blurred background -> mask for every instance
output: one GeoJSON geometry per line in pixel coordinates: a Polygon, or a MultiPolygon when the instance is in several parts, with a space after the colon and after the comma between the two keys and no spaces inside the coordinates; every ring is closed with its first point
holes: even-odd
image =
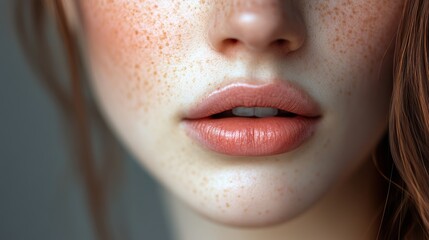
{"type": "MultiPolygon", "coordinates": [[[[73,161],[68,155],[59,113],[51,99],[38,82],[37,78],[25,58],[14,31],[13,18],[13,0],[0,0],[0,79],[1,84],[0,91],[0,239],[9,240],[66,240],[70,239],[87,240],[94,239],[92,224],[89,218],[81,184],[78,179],[73,161]]],[[[119,184],[120,195],[115,199],[114,224],[119,224],[119,229],[126,234],[126,239],[143,239],[166,240],[171,239],[159,196],[157,183],[128,155],[124,160],[124,174],[119,184]]]]}

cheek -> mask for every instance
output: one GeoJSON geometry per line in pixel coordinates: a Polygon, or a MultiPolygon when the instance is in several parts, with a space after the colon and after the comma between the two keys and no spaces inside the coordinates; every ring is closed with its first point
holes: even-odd
{"type": "Polygon", "coordinates": [[[385,52],[393,39],[396,28],[398,24],[402,7],[402,0],[368,0],[364,1],[350,0],[329,0],[316,3],[310,7],[317,13],[321,22],[321,27],[329,32],[327,50],[334,54],[339,58],[353,58],[370,63],[372,67],[385,52]]]}
{"type": "Polygon", "coordinates": [[[330,91],[332,106],[339,107],[339,102],[334,98],[342,98],[344,104],[359,101],[363,98],[390,95],[390,89],[392,60],[395,35],[400,19],[403,4],[403,0],[317,0],[308,5],[310,22],[308,26],[312,32],[312,50],[316,59],[312,64],[318,68],[327,78],[319,83],[330,91]]]}
{"type": "Polygon", "coordinates": [[[181,61],[178,53],[182,47],[184,34],[179,23],[184,22],[185,16],[181,16],[178,12],[185,7],[178,1],[163,5],[162,1],[134,1],[114,0],[110,1],[94,0],[82,1],[82,9],[84,17],[84,24],[89,57],[94,71],[98,76],[93,77],[98,85],[111,89],[109,95],[117,96],[122,103],[136,111],[147,111],[148,106],[158,103],[159,104],[164,95],[168,96],[173,87],[168,79],[173,79],[176,71],[167,71],[167,67],[173,62],[181,61]]]}

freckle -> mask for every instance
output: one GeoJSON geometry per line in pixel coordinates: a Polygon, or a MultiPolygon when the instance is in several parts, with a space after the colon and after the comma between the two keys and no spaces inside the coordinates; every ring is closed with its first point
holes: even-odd
{"type": "Polygon", "coordinates": [[[230,206],[230,204],[228,203],[226,203],[226,207],[229,208],[230,206]]]}

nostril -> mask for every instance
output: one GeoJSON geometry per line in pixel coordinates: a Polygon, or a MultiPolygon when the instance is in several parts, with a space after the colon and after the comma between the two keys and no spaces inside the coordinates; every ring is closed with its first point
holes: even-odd
{"type": "Polygon", "coordinates": [[[279,39],[275,41],[274,40],[274,45],[281,47],[286,45],[287,43],[288,42],[284,39],[279,39]]]}
{"type": "Polygon", "coordinates": [[[223,41],[225,47],[226,46],[234,46],[238,44],[239,42],[239,40],[234,38],[230,38],[226,39],[223,41]]]}
{"type": "Polygon", "coordinates": [[[235,38],[229,38],[222,40],[218,46],[215,46],[215,49],[218,49],[220,51],[225,52],[225,53],[230,51],[236,48],[238,44],[239,46],[240,44],[240,40],[235,38]]]}

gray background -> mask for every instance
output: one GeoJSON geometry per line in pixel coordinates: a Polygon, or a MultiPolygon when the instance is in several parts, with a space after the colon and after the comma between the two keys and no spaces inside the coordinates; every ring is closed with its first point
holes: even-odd
{"type": "MultiPolygon", "coordinates": [[[[17,240],[26,239],[39,240],[77,239],[81,240],[93,239],[93,234],[80,184],[76,179],[72,170],[72,160],[67,154],[59,113],[48,96],[40,85],[32,70],[27,63],[13,31],[12,16],[13,12],[11,8],[13,0],[0,0],[0,76],[1,80],[0,95],[0,240],[17,240]]],[[[135,161],[128,157],[124,161],[126,167],[121,192],[116,210],[116,221],[127,234],[127,239],[169,239],[166,221],[157,192],[158,186],[135,161]]]]}

